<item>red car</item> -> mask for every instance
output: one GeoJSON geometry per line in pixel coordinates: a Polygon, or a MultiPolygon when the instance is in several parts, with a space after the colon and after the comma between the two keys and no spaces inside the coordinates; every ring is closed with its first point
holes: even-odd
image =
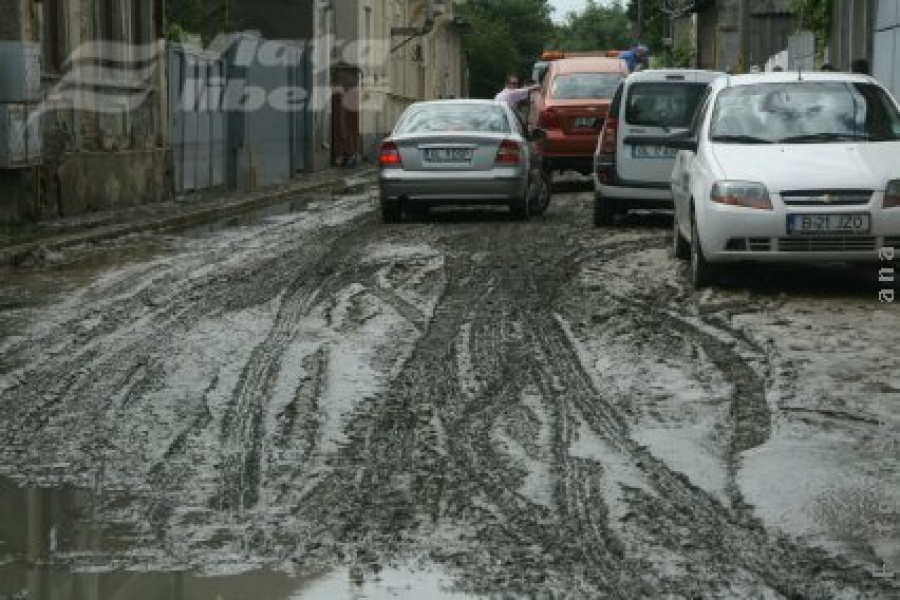
{"type": "Polygon", "coordinates": [[[546,131],[547,136],[542,146],[546,168],[552,171],[574,170],[584,175],[592,174],[594,152],[613,96],[620,81],[629,74],[627,63],[619,58],[605,57],[573,57],[554,60],[550,62],[540,88],[532,92],[528,120],[530,128],[538,127],[546,131]]]}

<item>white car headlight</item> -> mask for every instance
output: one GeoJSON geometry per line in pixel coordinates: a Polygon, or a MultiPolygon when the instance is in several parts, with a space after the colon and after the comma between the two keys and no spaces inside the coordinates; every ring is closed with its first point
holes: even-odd
{"type": "Polygon", "coordinates": [[[900,207],[900,180],[891,180],[886,187],[882,205],[883,208],[893,208],[900,207]]]}
{"type": "Polygon", "coordinates": [[[766,187],[761,183],[737,181],[718,181],[713,184],[710,197],[711,201],[721,204],[768,210],[772,210],[772,204],[766,187]]]}

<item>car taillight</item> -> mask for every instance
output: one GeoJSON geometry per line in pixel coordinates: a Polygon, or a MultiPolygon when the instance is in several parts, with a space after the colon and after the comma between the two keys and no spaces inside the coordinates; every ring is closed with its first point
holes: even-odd
{"type": "Polygon", "coordinates": [[[559,116],[553,108],[545,108],[540,111],[538,121],[539,126],[544,129],[559,128],[560,126],[559,116]]]}
{"type": "Polygon", "coordinates": [[[397,167],[402,167],[402,162],[399,150],[397,146],[394,142],[389,141],[381,143],[378,159],[379,165],[384,168],[397,167]]]}
{"type": "Polygon", "coordinates": [[[895,208],[900,207],[900,180],[894,180],[889,182],[886,188],[882,204],[883,208],[895,208]]]}
{"type": "Polygon", "coordinates": [[[617,136],[618,124],[617,119],[612,118],[608,118],[605,124],[600,142],[600,147],[599,154],[607,156],[614,157],[616,153],[617,143],[617,136]]]}
{"type": "Polygon", "coordinates": [[[494,162],[500,164],[513,165],[520,163],[520,146],[515,142],[508,139],[504,139],[499,146],[494,162]]]}

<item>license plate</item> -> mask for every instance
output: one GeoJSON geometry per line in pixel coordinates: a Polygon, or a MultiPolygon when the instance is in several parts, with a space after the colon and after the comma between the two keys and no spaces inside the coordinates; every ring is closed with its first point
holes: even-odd
{"type": "Polygon", "coordinates": [[[579,128],[594,128],[596,124],[597,119],[593,117],[580,117],[574,119],[574,127],[579,128]]]}
{"type": "Polygon", "coordinates": [[[787,219],[787,234],[817,234],[838,233],[862,234],[870,232],[870,215],[866,213],[854,213],[850,214],[788,214],[787,219]]]}
{"type": "Polygon", "coordinates": [[[428,148],[423,150],[424,160],[428,162],[453,163],[454,162],[469,162],[472,158],[472,149],[468,148],[428,148]]]}
{"type": "Polygon", "coordinates": [[[665,158],[667,159],[674,158],[677,153],[677,149],[661,146],[634,145],[632,148],[632,154],[633,158],[665,158]]]}

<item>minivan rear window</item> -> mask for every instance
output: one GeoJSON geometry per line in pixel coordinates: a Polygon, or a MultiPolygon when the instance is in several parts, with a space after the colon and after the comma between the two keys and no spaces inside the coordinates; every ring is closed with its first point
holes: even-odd
{"type": "Polygon", "coordinates": [[[625,121],[631,125],[686,128],[690,126],[694,114],[707,88],[708,83],[680,82],[643,82],[632,84],[628,89],[625,112],[625,121]]]}

